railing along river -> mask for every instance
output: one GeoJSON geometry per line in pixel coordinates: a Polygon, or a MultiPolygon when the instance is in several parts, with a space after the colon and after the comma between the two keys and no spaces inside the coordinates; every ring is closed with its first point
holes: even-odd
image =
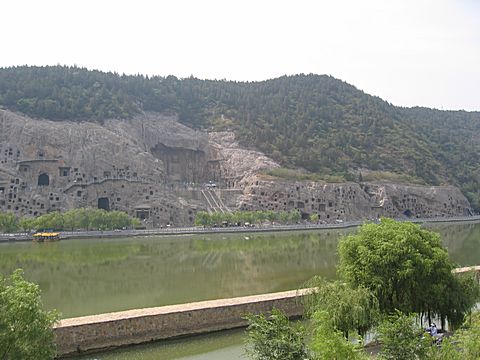
{"type": "MultiPolygon", "coordinates": [[[[280,225],[265,225],[245,226],[223,227],[171,227],[151,229],[139,229],[109,230],[103,231],[99,230],[77,231],[64,231],[60,232],[61,239],[78,238],[83,238],[87,237],[91,238],[114,237],[146,236],[151,235],[180,235],[191,234],[224,233],[260,232],[283,231],[319,230],[324,229],[337,229],[355,227],[372,220],[365,219],[365,220],[350,221],[331,223],[321,223],[315,224],[307,223],[280,225]]],[[[474,216],[449,217],[427,218],[399,218],[394,220],[401,221],[418,223],[447,222],[463,222],[480,221],[480,215],[474,216]]],[[[32,234],[28,233],[13,233],[9,234],[0,234],[0,242],[17,241],[27,241],[32,240],[32,234]]],[[[372,222],[378,222],[377,218],[372,222]]]]}

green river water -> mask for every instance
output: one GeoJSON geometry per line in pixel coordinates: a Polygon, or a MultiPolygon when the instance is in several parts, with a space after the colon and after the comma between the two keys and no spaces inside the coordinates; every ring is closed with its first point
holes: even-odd
{"type": "MultiPolygon", "coordinates": [[[[335,277],[336,249],[339,238],[356,229],[294,232],[202,235],[166,237],[140,237],[109,239],[85,239],[62,241],[54,243],[14,243],[0,244],[0,273],[8,274],[17,268],[23,268],[27,279],[40,285],[45,307],[58,309],[64,318],[130,309],[280,291],[298,288],[304,281],[317,274],[330,278],[335,277]]],[[[212,360],[244,358],[242,347],[242,331],[233,331],[181,340],[161,342],[83,358],[107,360],[159,359],[212,360]]],[[[431,229],[440,233],[452,259],[461,266],[480,264],[480,223],[428,224],[431,229]]]]}

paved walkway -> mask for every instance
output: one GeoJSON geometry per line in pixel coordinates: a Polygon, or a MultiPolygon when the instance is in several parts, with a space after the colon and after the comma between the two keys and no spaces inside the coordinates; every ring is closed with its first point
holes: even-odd
{"type": "MultiPolygon", "coordinates": [[[[60,233],[61,239],[78,238],[87,238],[124,237],[137,236],[160,235],[177,235],[194,234],[217,233],[235,233],[258,232],[293,231],[318,230],[327,229],[340,229],[358,226],[369,220],[348,221],[339,223],[325,224],[300,224],[259,226],[251,227],[219,227],[215,228],[203,227],[174,227],[157,229],[139,230],[92,231],[64,231],[60,233]]],[[[394,220],[401,221],[419,223],[461,222],[475,222],[480,221],[480,215],[475,216],[450,217],[428,218],[418,218],[410,219],[406,218],[396,219],[394,220]]],[[[29,241],[32,239],[31,234],[25,233],[18,233],[14,234],[0,234],[0,242],[17,241],[29,241]]]]}

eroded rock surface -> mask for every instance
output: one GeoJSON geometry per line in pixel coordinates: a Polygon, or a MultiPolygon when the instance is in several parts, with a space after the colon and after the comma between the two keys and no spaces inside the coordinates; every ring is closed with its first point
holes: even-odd
{"type": "Polygon", "coordinates": [[[305,181],[297,182],[271,178],[261,174],[269,169],[279,167],[277,163],[258,151],[242,148],[236,140],[233,132],[204,132],[186,127],[178,122],[176,117],[152,113],[143,114],[128,120],[109,119],[100,124],[85,122],[56,122],[40,119],[34,119],[0,109],[0,211],[12,211],[19,215],[36,216],[55,210],[65,210],[78,207],[96,207],[125,211],[144,220],[149,226],[159,226],[171,223],[177,225],[192,224],[197,210],[224,211],[239,209],[252,210],[261,209],[282,210],[299,209],[305,217],[317,212],[321,220],[326,222],[387,216],[402,216],[411,217],[463,215],[471,212],[468,202],[456,187],[428,187],[381,183],[349,183],[331,184],[305,181]]]}
{"type": "Polygon", "coordinates": [[[387,183],[326,183],[307,181],[285,181],[265,176],[253,176],[245,180],[246,184],[243,195],[239,197],[239,207],[244,210],[252,210],[259,209],[263,210],[286,211],[299,209],[305,219],[314,213],[319,215],[319,220],[325,222],[331,222],[339,220],[358,220],[367,218],[374,219],[382,217],[445,217],[471,214],[471,208],[469,202],[456,187],[448,186],[418,186],[387,183]]]}

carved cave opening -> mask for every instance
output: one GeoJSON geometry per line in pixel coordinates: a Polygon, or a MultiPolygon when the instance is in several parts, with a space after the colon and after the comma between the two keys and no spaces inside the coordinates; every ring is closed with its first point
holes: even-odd
{"type": "Polygon", "coordinates": [[[408,209],[404,211],[403,214],[404,215],[409,218],[413,215],[411,211],[408,209]]]}
{"type": "Polygon", "coordinates": [[[39,175],[38,180],[38,186],[48,186],[49,184],[49,175],[45,173],[39,175]]]}
{"type": "Polygon", "coordinates": [[[63,177],[67,177],[70,176],[70,168],[68,167],[60,167],[59,170],[59,176],[63,177]]]}
{"type": "Polygon", "coordinates": [[[208,170],[205,151],[200,150],[196,150],[180,147],[170,147],[158,142],[151,150],[152,155],[161,160],[164,164],[167,181],[180,182],[194,182],[198,183],[210,180],[208,170]]]}
{"type": "Polygon", "coordinates": [[[148,209],[136,209],[136,217],[141,220],[145,220],[150,218],[150,210],[148,209]]]}
{"type": "Polygon", "coordinates": [[[98,198],[98,209],[102,209],[107,211],[111,211],[110,210],[109,198],[105,197],[101,197],[103,198],[98,198]]]}

